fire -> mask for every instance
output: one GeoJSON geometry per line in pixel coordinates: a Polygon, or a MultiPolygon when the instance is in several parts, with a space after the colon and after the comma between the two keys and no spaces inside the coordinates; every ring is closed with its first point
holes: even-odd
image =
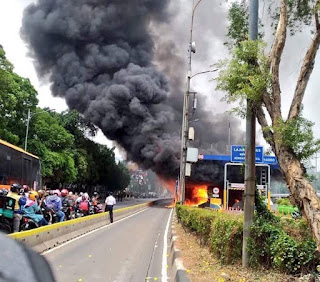
{"type": "Polygon", "coordinates": [[[208,201],[208,191],[207,193],[208,187],[205,185],[196,185],[198,186],[187,187],[186,192],[186,197],[185,204],[189,206],[198,206],[208,201]]]}

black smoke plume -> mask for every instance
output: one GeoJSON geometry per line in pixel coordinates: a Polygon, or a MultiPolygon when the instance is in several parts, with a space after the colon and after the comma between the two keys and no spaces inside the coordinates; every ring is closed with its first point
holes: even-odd
{"type": "MultiPolygon", "coordinates": [[[[145,169],[150,168],[160,175],[168,177],[176,177],[179,165],[180,143],[181,112],[184,87],[185,68],[180,57],[174,53],[174,46],[170,46],[167,53],[164,44],[162,49],[163,54],[153,54],[161,42],[162,35],[153,36],[150,30],[170,19],[168,12],[168,0],[39,0],[25,9],[21,33],[29,48],[31,56],[35,59],[35,65],[39,77],[50,81],[53,95],[65,98],[69,107],[78,111],[100,128],[107,138],[116,141],[127,153],[127,157],[145,169]]],[[[211,142],[218,143],[222,137],[227,141],[227,133],[225,119],[210,119],[205,111],[197,114],[202,124],[198,125],[200,138],[195,145],[210,147],[211,142]],[[215,126],[221,134],[215,135],[215,126]]],[[[234,118],[234,123],[239,124],[234,118]]]]}

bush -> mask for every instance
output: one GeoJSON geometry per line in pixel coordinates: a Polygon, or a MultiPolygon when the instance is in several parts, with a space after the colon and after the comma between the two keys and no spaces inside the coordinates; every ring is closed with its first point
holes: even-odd
{"type": "Polygon", "coordinates": [[[231,214],[219,213],[213,222],[211,226],[211,241],[210,248],[213,253],[215,253],[222,263],[231,263],[241,258],[242,253],[242,249],[243,217],[238,215],[231,214]]]}
{"type": "MultiPolygon", "coordinates": [[[[320,262],[315,254],[316,249],[316,245],[304,220],[282,219],[276,217],[266,211],[264,206],[257,205],[257,212],[254,219],[254,223],[251,228],[251,239],[248,243],[248,249],[250,256],[250,266],[263,266],[269,268],[274,268],[286,273],[294,274],[302,272],[303,273],[313,271],[320,262]]],[[[222,263],[232,263],[241,259],[242,249],[243,216],[236,214],[232,214],[210,210],[189,207],[185,206],[177,205],[176,208],[178,219],[184,227],[196,233],[200,238],[201,244],[208,246],[211,251],[220,259],[222,263]]]]}
{"type": "Polygon", "coordinates": [[[186,206],[177,205],[176,208],[178,218],[182,225],[192,231],[199,235],[201,245],[207,245],[214,254],[224,263],[229,263],[233,262],[241,257],[242,247],[242,240],[243,220],[241,216],[230,214],[221,213],[217,211],[188,207],[186,206]]]}

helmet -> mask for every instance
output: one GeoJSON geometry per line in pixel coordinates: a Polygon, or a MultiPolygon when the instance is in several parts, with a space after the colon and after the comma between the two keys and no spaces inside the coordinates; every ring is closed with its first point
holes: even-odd
{"type": "Polygon", "coordinates": [[[70,191],[69,194],[71,197],[73,194],[73,192],[70,191]]]}
{"type": "Polygon", "coordinates": [[[5,189],[0,189],[0,195],[2,196],[6,196],[8,194],[8,190],[4,188],[5,189]]]}
{"type": "Polygon", "coordinates": [[[55,189],[57,190],[54,190],[54,194],[58,195],[60,198],[61,194],[61,193],[59,189],[55,189]]]}
{"type": "Polygon", "coordinates": [[[89,196],[87,192],[82,195],[85,196],[86,199],[89,199],[89,196]]]}
{"type": "Polygon", "coordinates": [[[68,193],[69,193],[67,189],[62,189],[61,191],[61,195],[64,197],[68,195],[68,193]]]}
{"type": "Polygon", "coordinates": [[[99,194],[96,192],[97,191],[93,192],[93,196],[97,196],[99,194]]]}
{"type": "Polygon", "coordinates": [[[38,190],[38,194],[40,198],[44,197],[45,195],[45,191],[43,190],[38,190]]]}
{"type": "Polygon", "coordinates": [[[35,201],[36,199],[37,197],[38,199],[39,194],[38,196],[38,192],[34,191],[30,191],[29,194],[29,199],[35,201]]]}
{"type": "Polygon", "coordinates": [[[13,192],[18,193],[20,191],[21,187],[21,185],[16,183],[11,185],[11,189],[9,189],[13,192]]]}

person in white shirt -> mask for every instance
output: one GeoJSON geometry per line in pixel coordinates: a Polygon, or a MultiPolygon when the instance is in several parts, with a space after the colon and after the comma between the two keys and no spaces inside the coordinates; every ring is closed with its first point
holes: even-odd
{"type": "Polygon", "coordinates": [[[105,207],[105,211],[109,211],[110,221],[112,224],[113,222],[113,207],[116,203],[116,199],[113,197],[113,193],[111,192],[110,192],[108,197],[106,198],[105,202],[106,206],[105,207]]]}

